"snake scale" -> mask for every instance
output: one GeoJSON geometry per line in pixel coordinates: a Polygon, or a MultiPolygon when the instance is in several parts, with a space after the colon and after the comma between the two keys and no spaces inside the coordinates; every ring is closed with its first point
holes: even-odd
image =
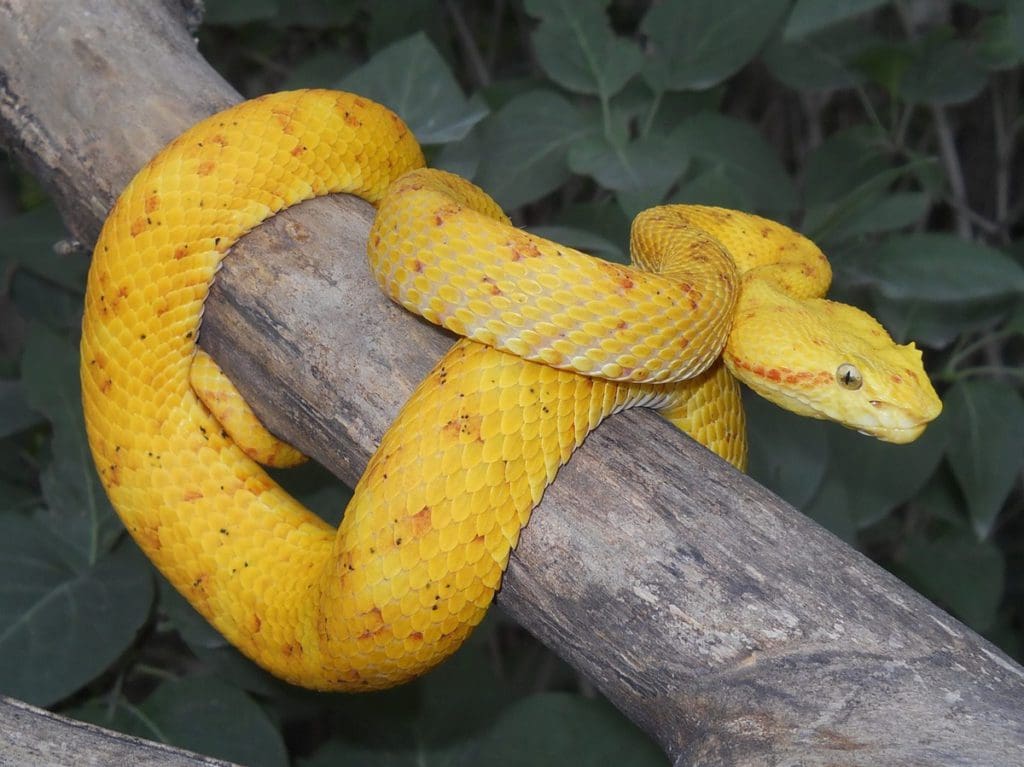
{"type": "Polygon", "coordinates": [[[89,441],[102,483],[129,532],[165,576],[225,637],[269,671],[293,683],[324,690],[368,690],[394,685],[424,672],[454,651],[483,616],[498,586],[512,547],[549,482],[586,435],[611,413],[639,404],[659,408],[667,418],[741,469],[746,462],[745,430],[737,380],[795,412],[834,420],[889,441],[910,442],[941,409],[913,345],[900,346],[865,312],[821,299],[832,277],[827,260],[813,244],[780,224],[739,212],[707,207],[663,206],[639,215],[632,233],[634,268],[608,263],[515,229],[489,196],[460,177],[423,168],[423,156],[410,130],[390,110],[354,94],[312,90],[267,95],[212,116],[181,135],[144,167],[116,201],[98,239],[89,275],[81,347],[81,381],[89,441]],[[378,206],[367,251],[381,289],[411,310],[463,336],[411,396],[373,456],[336,531],[270,480],[248,454],[290,463],[296,457],[250,446],[243,406],[215,365],[195,348],[205,299],[219,264],[236,240],[275,212],[315,195],[353,193],[378,206]]]}

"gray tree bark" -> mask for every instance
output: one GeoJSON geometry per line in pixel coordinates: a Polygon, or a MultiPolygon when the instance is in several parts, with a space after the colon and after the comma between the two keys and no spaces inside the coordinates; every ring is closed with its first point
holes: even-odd
{"type": "MultiPolygon", "coordinates": [[[[504,609],[596,684],[606,696],[657,740],[677,765],[1024,765],[1024,670],[980,637],[768,492],[647,412],[634,410],[598,428],[550,488],[513,557],[499,599],[504,609]]],[[[207,307],[201,339],[271,428],[353,484],[402,401],[451,342],[442,332],[403,312],[381,297],[365,268],[363,248],[372,210],[360,201],[341,198],[313,201],[281,214],[244,239],[226,262],[207,307]]],[[[0,0],[0,138],[51,190],[70,229],[85,244],[92,242],[116,193],[153,152],[196,120],[241,98],[201,59],[175,0],[0,0]]],[[[0,706],[0,731],[10,723],[0,706]]]]}

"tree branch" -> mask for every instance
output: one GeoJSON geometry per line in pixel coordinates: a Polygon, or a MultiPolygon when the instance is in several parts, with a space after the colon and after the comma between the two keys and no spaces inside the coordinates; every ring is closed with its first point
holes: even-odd
{"type": "MultiPolygon", "coordinates": [[[[564,469],[525,531],[498,598],[505,609],[595,683],[626,714],[654,736],[677,764],[1014,765],[1024,762],[1024,671],[998,650],[784,503],[646,411],[633,411],[602,426],[564,469]]],[[[364,267],[363,245],[372,210],[359,200],[314,200],[276,217],[240,242],[220,273],[204,319],[202,340],[271,427],[352,484],[404,398],[451,341],[443,333],[394,307],[381,297],[364,267]]],[[[174,4],[113,0],[0,0],[0,136],[53,192],[73,233],[90,243],[116,193],[148,156],[190,123],[239,98],[200,58],[174,4]]]]}

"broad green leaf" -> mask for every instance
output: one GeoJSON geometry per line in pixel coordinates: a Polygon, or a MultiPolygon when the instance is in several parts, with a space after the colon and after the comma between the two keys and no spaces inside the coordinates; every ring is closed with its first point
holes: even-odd
{"type": "Polygon", "coordinates": [[[642,74],[656,92],[668,90],[703,90],[713,87],[736,72],[754,57],[776,30],[789,5],[789,0],[731,0],[727,4],[715,0],[665,0],[652,6],[641,22],[641,32],[649,38],[651,50],[642,74]]]}
{"type": "Polygon", "coordinates": [[[479,130],[473,130],[462,140],[444,145],[427,160],[430,167],[445,170],[468,179],[475,177],[479,169],[482,157],[482,140],[479,130]]]}
{"type": "Polygon", "coordinates": [[[916,54],[902,74],[899,91],[901,96],[909,101],[942,105],[963,103],[977,96],[986,85],[987,75],[975,46],[965,40],[947,39],[934,42],[929,41],[918,47],[916,54]]]}
{"type": "Polygon", "coordinates": [[[566,89],[579,93],[599,95],[605,100],[621,90],[640,69],[643,62],[642,54],[634,42],[613,34],[605,9],[609,0],[526,0],[525,7],[528,13],[542,21],[531,37],[538,62],[550,78],[566,89]]]}
{"type": "Polygon", "coordinates": [[[950,391],[946,398],[951,434],[947,455],[955,475],[964,493],[976,534],[983,540],[990,535],[1001,507],[1024,467],[1024,404],[1019,393],[1010,385],[996,381],[960,381],[950,391]]]}
{"type": "Polygon", "coordinates": [[[528,765],[532,767],[562,767],[569,764],[579,767],[613,765],[629,765],[633,767],[661,767],[668,764],[666,757],[646,736],[626,720],[606,702],[562,693],[548,693],[528,697],[507,709],[500,719],[478,744],[480,763],[486,762],[489,767],[528,765]]]}
{"type": "Polygon", "coordinates": [[[653,135],[618,147],[599,135],[578,142],[570,148],[568,159],[570,169],[578,174],[590,176],[605,188],[632,195],[635,201],[634,210],[626,210],[628,215],[633,215],[643,209],[658,204],[686,167],[687,156],[683,148],[665,136],[653,135]]]}
{"type": "Polygon", "coordinates": [[[832,135],[810,154],[804,168],[804,196],[807,204],[812,206],[839,201],[873,179],[892,168],[892,159],[884,144],[884,136],[874,128],[859,126],[832,135]]]}
{"type": "Polygon", "coordinates": [[[994,544],[965,537],[956,537],[930,541],[919,539],[910,541],[900,558],[899,563],[908,580],[926,596],[934,600],[977,631],[984,631],[991,626],[1003,593],[1005,566],[1002,552],[994,544]]]}
{"type": "Polygon", "coordinates": [[[403,118],[422,144],[441,144],[462,139],[487,113],[487,109],[479,99],[466,99],[445,62],[425,34],[417,33],[378,52],[367,64],[343,78],[336,87],[358,93],[388,106],[403,118]]]}
{"type": "Polygon", "coordinates": [[[876,248],[862,251],[843,263],[850,273],[884,297],[891,299],[943,302],[956,304],[979,300],[991,301],[1005,296],[1019,296],[1024,290],[1024,268],[1002,252],[979,244],[965,241],[951,235],[926,233],[891,237],[876,248]]]}
{"type": "Polygon", "coordinates": [[[482,124],[482,156],[478,175],[474,180],[508,210],[532,201],[556,189],[571,177],[566,157],[571,146],[598,130],[599,126],[587,121],[574,105],[561,96],[547,91],[531,91],[514,98],[482,124]]]}
{"type": "Polygon", "coordinates": [[[288,90],[304,88],[332,88],[343,74],[352,70],[356,67],[357,63],[347,51],[332,49],[324,51],[318,51],[305,58],[294,66],[280,86],[281,90],[288,90]]]}
{"type": "Polygon", "coordinates": [[[436,0],[376,0],[370,4],[362,0],[354,0],[362,12],[369,15],[369,21],[366,28],[366,38],[367,48],[371,51],[377,51],[395,42],[419,32],[427,32],[434,40],[444,40],[451,30],[450,15],[440,11],[441,7],[436,0]]]}
{"type": "Polygon", "coordinates": [[[829,424],[827,429],[829,458],[828,471],[830,479],[836,478],[845,485],[849,517],[862,529],[882,519],[894,509],[907,501],[920,491],[938,467],[948,440],[947,418],[941,417],[926,427],[924,434],[913,443],[902,445],[889,444],[842,427],[836,424],[829,424]]]}
{"type": "MultiPolygon", "coordinates": [[[[683,122],[671,137],[672,144],[701,162],[705,170],[716,171],[744,204],[739,207],[776,213],[787,212],[796,206],[796,194],[794,186],[773,149],[753,127],[734,118],[705,111],[683,122]]],[[[694,190],[684,187],[676,201],[714,204],[695,195],[694,190]]]]}
{"type": "Polygon", "coordinates": [[[851,545],[856,545],[858,528],[858,522],[851,511],[849,492],[846,482],[833,474],[826,474],[813,498],[802,507],[802,511],[808,516],[837,536],[851,545]]]}
{"type": "Polygon", "coordinates": [[[922,221],[927,214],[932,202],[930,195],[922,192],[890,193],[877,199],[867,201],[862,205],[857,206],[842,220],[836,221],[834,229],[827,233],[827,240],[819,242],[821,245],[904,228],[922,221]]]}
{"type": "Polygon", "coordinates": [[[763,58],[771,73],[783,83],[797,90],[827,90],[852,87],[863,81],[865,76],[854,67],[853,62],[873,41],[873,34],[859,25],[844,24],[829,28],[811,36],[792,40],[777,38],[764,51],[763,58]]]}
{"type": "Polygon", "coordinates": [[[749,426],[749,475],[769,488],[797,508],[804,508],[818,490],[826,471],[826,442],[821,423],[795,415],[773,405],[749,392],[745,392],[744,400],[749,426]]]}
{"type": "Polygon", "coordinates": [[[31,408],[25,396],[22,384],[17,381],[0,380],[0,439],[36,425],[43,421],[42,416],[31,408]]]}
{"type": "Polygon", "coordinates": [[[0,224],[0,267],[4,270],[22,269],[47,282],[76,293],[82,292],[89,261],[85,252],[58,253],[54,246],[66,233],[58,212],[52,204],[46,203],[0,224]]]}
{"type": "Polygon", "coordinates": [[[1012,69],[1024,61],[1024,0],[1007,0],[1003,12],[986,17],[980,23],[976,33],[979,43],[979,51],[986,67],[996,70],[1012,69]]]}
{"type": "Polygon", "coordinates": [[[551,224],[592,232],[614,247],[616,251],[605,254],[609,259],[621,263],[628,263],[630,258],[628,253],[631,221],[622,210],[620,206],[610,199],[600,201],[577,203],[568,205],[559,212],[553,220],[551,224]]]}
{"type": "Polygon", "coordinates": [[[796,0],[785,26],[783,35],[786,41],[807,36],[830,26],[868,12],[887,4],[890,0],[796,0]]]}
{"type": "Polygon", "coordinates": [[[93,566],[86,566],[37,521],[17,515],[0,515],[0,692],[44,707],[63,699],[103,672],[135,641],[136,634],[147,618],[154,594],[149,569],[136,548],[124,545],[98,560],[93,566]]]}
{"type": "Polygon", "coordinates": [[[74,548],[87,563],[93,563],[116,542],[123,529],[115,515],[98,478],[86,437],[79,385],[77,349],[69,342],[36,325],[29,334],[22,361],[22,382],[29,404],[50,421],[53,431],[50,462],[43,470],[41,477],[43,492],[48,507],[43,516],[53,533],[74,548]]]}
{"type": "Polygon", "coordinates": [[[104,727],[117,729],[125,733],[253,767],[286,767],[289,763],[283,737],[261,707],[242,691],[210,677],[191,677],[180,680],[164,682],[140,704],[133,704],[122,698],[114,706],[98,701],[71,712],[75,717],[104,727]]]}
{"type": "Polygon", "coordinates": [[[279,5],[278,0],[205,0],[205,12],[203,18],[204,24],[235,26],[273,18],[279,11],[279,5]]]}
{"type": "MultiPolygon", "coordinates": [[[[977,331],[985,331],[1006,316],[1013,307],[1015,297],[1010,295],[989,299],[981,298],[963,302],[945,301],[930,301],[914,299],[889,299],[883,296],[876,295],[871,298],[872,313],[889,331],[897,341],[915,340],[924,346],[932,348],[945,348],[961,335],[977,331]]],[[[837,273],[836,284],[862,279],[858,277],[848,278],[837,273]]]]}
{"type": "Polygon", "coordinates": [[[284,2],[277,1],[280,5],[272,22],[279,27],[292,27],[297,26],[317,28],[324,28],[340,26],[350,23],[354,17],[365,5],[359,0],[288,0],[284,2]]]}

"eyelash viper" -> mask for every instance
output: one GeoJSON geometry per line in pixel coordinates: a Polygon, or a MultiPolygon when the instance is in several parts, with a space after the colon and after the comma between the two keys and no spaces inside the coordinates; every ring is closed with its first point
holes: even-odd
{"type": "MultiPolygon", "coordinates": [[[[747,448],[737,380],[798,413],[831,418],[893,442],[913,440],[941,408],[913,346],[896,346],[878,323],[857,309],[823,300],[832,273],[819,249],[783,226],[751,215],[713,208],[668,206],[646,211],[633,226],[632,245],[637,269],[604,262],[513,228],[494,202],[470,183],[438,171],[422,170],[423,156],[409,129],[391,111],[356,95],[327,91],[299,91],[265,96],[209,117],[179,137],[143,168],[114,204],[96,246],[88,280],[81,346],[81,382],[89,441],[102,483],[129,532],[171,583],[237,647],[273,673],[291,682],[319,689],[362,690],[391,686],[421,674],[455,650],[486,612],[523,525],[561,464],[604,417],[629,406],[650,405],[734,464],[743,467],[747,448]],[[380,286],[398,302],[469,339],[460,340],[415,391],[372,457],[337,532],[286,494],[238,446],[190,385],[204,298],[222,259],[236,240],[273,213],[308,197],[340,192],[354,193],[379,207],[368,250],[380,286]]],[[[204,380],[220,380],[215,365],[200,355],[204,380]]],[[[231,396],[211,383],[210,407],[231,396]]]]}

